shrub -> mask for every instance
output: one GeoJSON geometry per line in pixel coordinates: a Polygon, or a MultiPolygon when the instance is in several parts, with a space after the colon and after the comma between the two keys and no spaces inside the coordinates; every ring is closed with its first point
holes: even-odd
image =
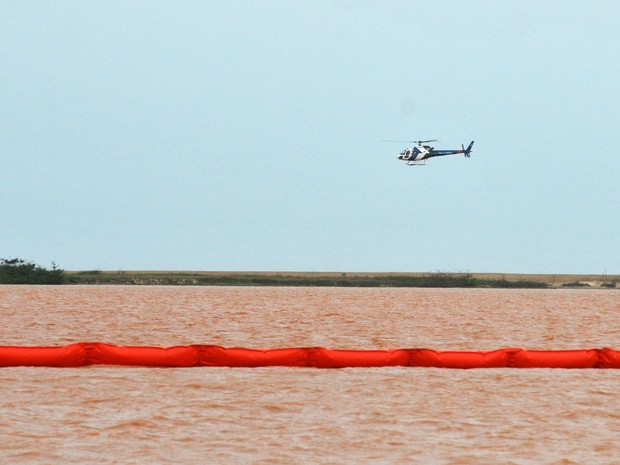
{"type": "Polygon", "coordinates": [[[33,263],[22,259],[15,258],[13,259],[0,259],[0,284],[63,284],[65,281],[64,270],[58,268],[54,262],[52,262],[52,269],[48,270],[33,263]]]}

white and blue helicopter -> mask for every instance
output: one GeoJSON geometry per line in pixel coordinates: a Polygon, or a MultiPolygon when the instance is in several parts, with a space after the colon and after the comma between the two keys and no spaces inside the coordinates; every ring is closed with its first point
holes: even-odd
{"type": "Polygon", "coordinates": [[[402,151],[397,158],[406,162],[407,165],[414,166],[425,165],[425,161],[430,158],[434,157],[460,154],[464,154],[465,157],[469,158],[474,142],[473,140],[466,149],[463,144],[461,150],[437,150],[433,147],[428,145],[422,145],[429,143],[435,142],[438,140],[421,140],[417,141],[388,141],[391,142],[414,142],[418,145],[411,148],[407,148],[402,151]]]}

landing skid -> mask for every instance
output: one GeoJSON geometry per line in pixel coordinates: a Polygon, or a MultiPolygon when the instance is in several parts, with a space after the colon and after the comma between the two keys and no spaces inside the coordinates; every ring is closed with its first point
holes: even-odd
{"type": "Polygon", "coordinates": [[[426,166],[426,162],[424,161],[425,162],[408,161],[407,164],[409,166],[426,166]]]}

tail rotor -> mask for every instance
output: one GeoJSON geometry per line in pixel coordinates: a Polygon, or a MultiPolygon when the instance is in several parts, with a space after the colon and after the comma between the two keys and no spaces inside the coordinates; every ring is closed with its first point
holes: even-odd
{"type": "Polygon", "coordinates": [[[471,141],[471,142],[467,148],[468,149],[465,149],[463,143],[462,146],[463,152],[465,157],[469,158],[472,150],[472,147],[474,143],[474,141],[471,141]]]}

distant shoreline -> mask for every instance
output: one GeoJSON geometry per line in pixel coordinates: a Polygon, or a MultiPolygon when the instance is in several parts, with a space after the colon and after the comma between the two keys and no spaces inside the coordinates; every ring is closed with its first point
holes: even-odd
{"type": "Polygon", "coordinates": [[[329,287],[418,287],[443,288],[447,287],[466,288],[619,288],[620,276],[616,275],[572,274],[529,274],[507,273],[473,273],[417,272],[403,273],[381,272],[292,272],[281,271],[263,272],[205,271],[111,271],[91,270],[89,271],[65,271],[68,284],[123,285],[177,285],[198,286],[213,285],[236,286],[306,286],[329,287]]]}

